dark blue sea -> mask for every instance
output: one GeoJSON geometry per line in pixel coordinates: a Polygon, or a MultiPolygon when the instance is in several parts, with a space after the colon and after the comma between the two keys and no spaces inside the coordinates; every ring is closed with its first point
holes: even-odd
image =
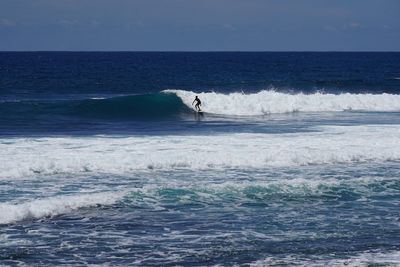
{"type": "Polygon", "coordinates": [[[202,53],[170,52],[0,52],[0,266],[400,266],[400,53],[330,53],[298,52],[276,53],[206,52],[202,53]],[[197,113],[191,104],[196,95],[201,99],[203,113],[197,113]]]}

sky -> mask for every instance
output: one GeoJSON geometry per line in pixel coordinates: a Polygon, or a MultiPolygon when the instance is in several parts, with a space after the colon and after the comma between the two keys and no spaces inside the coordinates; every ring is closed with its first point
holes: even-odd
{"type": "Polygon", "coordinates": [[[0,0],[0,51],[400,51],[400,0],[219,0],[0,0]]]}

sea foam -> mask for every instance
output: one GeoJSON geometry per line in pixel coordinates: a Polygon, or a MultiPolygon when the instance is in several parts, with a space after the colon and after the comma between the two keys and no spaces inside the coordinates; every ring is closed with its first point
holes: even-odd
{"type": "Polygon", "coordinates": [[[254,262],[248,265],[252,267],[271,266],[283,266],[287,265],[316,267],[323,266],[342,267],[346,266],[351,267],[384,266],[392,266],[394,267],[399,266],[400,258],[400,251],[386,251],[382,252],[378,251],[365,251],[367,252],[360,253],[356,255],[345,257],[337,257],[334,259],[317,259],[319,258],[308,259],[302,258],[297,255],[288,255],[284,257],[268,257],[262,260],[258,260],[254,262]]]}
{"type": "Polygon", "coordinates": [[[316,132],[276,134],[244,133],[192,136],[187,135],[122,137],[118,136],[62,137],[25,138],[0,139],[0,179],[6,179],[25,178],[46,175],[72,173],[100,174],[104,173],[122,175],[140,170],[169,169],[214,169],[237,168],[256,168],[309,165],[314,164],[332,164],[379,161],[400,161],[400,127],[396,125],[367,125],[365,126],[327,126],[315,128],[316,132]]]}
{"type": "Polygon", "coordinates": [[[172,93],[181,98],[185,105],[192,107],[192,101],[197,94],[202,101],[202,108],[205,112],[217,114],[228,115],[247,116],[262,115],[274,113],[311,112],[329,112],[353,110],[356,111],[382,111],[391,112],[400,111],[400,95],[386,94],[353,94],[347,93],[337,94],[327,94],[323,93],[305,94],[301,93],[297,94],[290,94],[267,90],[252,94],[234,93],[224,94],[212,92],[210,93],[197,93],[189,91],[179,90],[165,90],[164,93],[172,93]]]}
{"type": "MultiPolygon", "coordinates": [[[[381,191],[386,186],[390,186],[391,179],[384,178],[362,177],[349,180],[336,178],[322,179],[316,176],[311,179],[297,178],[292,179],[242,180],[226,181],[222,183],[216,183],[209,180],[184,181],[180,184],[172,181],[170,177],[164,177],[162,181],[149,181],[140,187],[127,187],[114,192],[82,193],[77,193],[70,195],[57,195],[49,197],[39,197],[35,199],[21,199],[0,203],[0,225],[70,213],[75,210],[106,205],[112,205],[118,202],[119,205],[131,205],[136,208],[148,208],[154,210],[165,210],[165,204],[172,201],[178,205],[193,203],[208,205],[230,205],[234,202],[245,203],[263,203],[277,197],[282,200],[289,198],[328,197],[337,197],[345,200],[349,192],[361,193],[365,196],[376,195],[377,187],[381,191]]],[[[61,184],[66,181],[56,181],[61,184]]]]}
{"type": "Polygon", "coordinates": [[[74,195],[58,196],[33,200],[27,202],[15,204],[10,202],[0,203],[0,224],[6,224],[29,219],[37,219],[42,217],[53,216],[67,213],[80,208],[86,207],[90,207],[98,205],[109,205],[114,203],[124,195],[120,192],[106,192],[104,193],[98,193],[74,195]]]}

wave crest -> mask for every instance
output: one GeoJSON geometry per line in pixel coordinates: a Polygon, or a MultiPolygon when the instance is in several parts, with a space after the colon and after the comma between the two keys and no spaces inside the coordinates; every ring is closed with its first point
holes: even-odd
{"type": "Polygon", "coordinates": [[[163,90],[164,93],[175,94],[182,99],[183,103],[190,107],[193,100],[197,94],[202,101],[202,106],[205,112],[224,115],[250,116],[277,113],[308,112],[325,112],[346,111],[350,110],[359,111],[378,111],[393,112],[400,111],[400,95],[386,94],[352,94],[348,93],[338,94],[326,94],[322,93],[306,94],[301,93],[297,94],[290,94],[267,90],[252,94],[235,93],[225,94],[212,92],[208,93],[197,93],[189,91],[179,90],[163,90]]]}
{"type": "Polygon", "coordinates": [[[104,193],[97,193],[76,195],[49,197],[51,198],[38,199],[19,204],[5,203],[0,203],[0,224],[6,224],[29,219],[35,219],[67,213],[80,208],[87,207],[91,207],[99,205],[108,205],[113,204],[123,196],[123,193],[119,192],[106,192],[104,193]]]}
{"type": "Polygon", "coordinates": [[[396,112],[400,111],[400,95],[384,94],[354,94],[346,93],[337,95],[320,93],[308,94],[291,94],[272,91],[262,91],[252,94],[235,93],[225,94],[212,92],[208,93],[198,93],[182,90],[165,90],[158,93],[101,98],[66,100],[42,100],[8,101],[0,102],[0,120],[11,121],[23,121],[30,123],[35,120],[49,120],[53,123],[53,118],[65,118],[104,119],[108,121],[143,120],[177,119],[192,115],[194,111],[192,102],[197,94],[202,101],[202,109],[208,113],[229,116],[258,116],[268,114],[302,112],[328,112],[353,110],[354,111],[365,111],[396,112]]]}

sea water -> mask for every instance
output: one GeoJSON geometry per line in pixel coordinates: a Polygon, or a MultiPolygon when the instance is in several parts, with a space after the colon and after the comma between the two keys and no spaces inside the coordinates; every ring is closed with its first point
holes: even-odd
{"type": "Polygon", "coordinates": [[[13,53],[0,53],[0,265],[39,266],[78,266],[89,265],[112,266],[400,266],[400,53],[65,53],[61,52],[13,53]],[[196,113],[191,105],[196,94],[202,100],[203,115],[196,113]]]}

